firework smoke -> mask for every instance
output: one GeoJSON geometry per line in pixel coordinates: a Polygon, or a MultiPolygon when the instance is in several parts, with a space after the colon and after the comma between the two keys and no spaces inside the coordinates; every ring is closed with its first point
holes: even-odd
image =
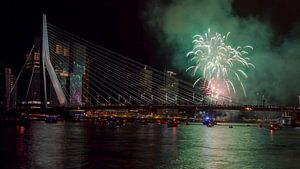
{"type": "MultiPolygon", "coordinates": [[[[144,13],[145,22],[149,25],[149,30],[157,39],[160,44],[157,55],[162,58],[164,57],[172,63],[172,66],[182,73],[186,73],[186,68],[190,66],[190,61],[184,57],[187,51],[191,51],[191,37],[199,32],[205,32],[209,26],[215,31],[223,35],[230,31],[234,33],[226,40],[233,46],[237,46],[241,44],[249,44],[254,47],[255,51],[251,55],[251,63],[255,64],[255,69],[245,67],[242,69],[248,76],[247,82],[243,79],[245,91],[248,93],[246,98],[242,92],[237,92],[233,99],[243,104],[261,104],[263,97],[266,101],[265,105],[298,105],[298,97],[300,94],[300,70],[299,66],[300,50],[299,46],[300,42],[300,26],[292,25],[291,29],[283,36],[278,36],[267,19],[265,23],[263,19],[257,19],[256,15],[249,14],[246,16],[239,16],[234,8],[234,0],[170,0],[164,1],[149,1],[147,8],[147,13],[144,13]]],[[[237,91],[242,91],[240,85],[236,85],[237,91]]],[[[196,77],[202,76],[197,72],[196,77]]],[[[245,75],[238,74],[243,77],[245,75]]]]}
{"type": "Polygon", "coordinates": [[[241,77],[248,78],[247,74],[241,69],[244,67],[251,67],[255,68],[253,64],[249,62],[250,58],[243,56],[248,54],[248,50],[254,49],[248,45],[247,46],[234,48],[227,44],[226,40],[227,40],[230,33],[229,31],[226,36],[222,36],[222,35],[218,33],[212,34],[209,28],[208,31],[204,36],[200,35],[195,35],[193,41],[194,47],[192,51],[188,52],[186,56],[191,57],[190,61],[195,64],[189,67],[186,71],[193,70],[193,75],[196,75],[197,71],[201,71],[201,73],[204,74],[195,81],[194,86],[201,80],[204,80],[204,84],[208,87],[215,99],[217,99],[221,96],[228,98],[232,98],[230,97],[231,91],[236,92],[235,82],[239,83],[243,91],[244,95],[247,95],[242,82],[241,77]]]}

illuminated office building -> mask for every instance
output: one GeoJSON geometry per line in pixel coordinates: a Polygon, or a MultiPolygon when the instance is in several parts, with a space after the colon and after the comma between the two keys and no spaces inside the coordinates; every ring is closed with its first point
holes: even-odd
{"type": "Polygon", "coordinates": [[[68,87],[69,80],[70,74],[69,70],[70,52],[70,45],[67,43],[60,41],[56,41],[55,45],[55,49],[53,57],[52,62],[54,69],[62,87],[65,92],[69,92],[68,87]]]}
{"type": "Polygon", "coordinates": [[[0,109],[4,109],[5,105],[5,88],[4,81],[5,83],[4,72],[3,74],[2,69],[1,67],[0,76],[0,109]]]}
{"type": "Polygon", "coordinates": [[[80,45],[82,44],[75,43],[72,47],[72,58],[73,62],[71,66],[72,66],[72,72],[70,75],[70,105],[73,106],[82,106],[86,100],[85,95],[83,95],[88,93],[87,85],[88,77],[86,70],[87,60],[87,50],[85,45],[80,45]]]}
{"type": "Polygon", "coordinates": [[[148,103],[148,104],[152,103],[154,95],[153,97],[152,92],[152,70],[149,70],[146,65],[140,73],[140,98],[143,103],[148,103]]]}
{"type": "MultiPolygon", "coordinates": [[[[88,96],[89,92],[89,71],[88,73],[89,62],[87,52],[87,46],[77,43],[72,43],[60,41],[55,41],[50,43],[50,49],[52,46],[52,50],[50,50],[51,61],[57,76],[65,95],[68,100],[70,106],[80,106],[84,105],[90,101],[88,96]]],[[[57,106],[59,105],[57,101],[55,93],[53,87],[50,87],[50,94],[52,106],[57,106]]]]}
{"type": "Polygon", "coordinates": [[[17,100],[17,85],[15,85],[16,81],[16,78],[13,73],[11,68],[5,68],[4,74],[5,84],[5,99],[4,103],[5,105],[5,109],[16,108],[17,100]]]}
{"type": "Polygon", "coordinates": [[[21,90],[19,92],[20,99],[22,104],[21,106],[23,106],[33,108],[39,108],[40,106],[40,98],[41,94],[40,85],[40,58],[41,54],[40,49],[41,41],[40,37],[35,37],[34,39],[34,43],[33,47],[26,56],[25,71],[25,75],[22,76],[22,84],[19,86],[21,90]]]}

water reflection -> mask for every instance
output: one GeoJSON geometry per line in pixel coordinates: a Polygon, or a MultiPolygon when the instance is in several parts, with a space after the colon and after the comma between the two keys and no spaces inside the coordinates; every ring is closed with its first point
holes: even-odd
{"type": "Polygon", "coordinates": [[[271,133],[267,128],[263,128],[235,126],[232,129],[227,126],[216,126],[211,128],[201,125],[181,125],[177,127],[168,127],[165,125],[156,125],[140,126],[130,125],[113,129],[101,128],[95,125],[91,125],[83,123],[65,123],[49,124],[41,122],[34,122],[29,128],[19,127],[0,128],[0,149],[1,154],[0,168],[25,168],[86,168],[90,169],[97,168],[128,168],[132,169],[137,168],[181,168],[298,168],[297,161],[300,157],[300,146],[298,142],[300,138],[300,130],[295,128],[289,128],[271,133]]]}
{"type": "Polygon", "coordinates": [[[62,127],[58,127],[61,129],[57,130],[58,126],[54,124],[52,125],[44,123],[40,123],[40,124],[30,127],[29,135],[28,140],[29,141],[35,144],[29,144],[28,146],[30,151],[28,155],[28,157],[30,160],[29,168],[39,168],[43,167],[48,168],[52,167],[59,168],[63,168],[64,154],[63,148],[64,144],[64,128],[62,127]]]}
{"type": "Polygon", "coordinates": [[[23,126],[16,126],[16,151],[17,149],[16,156],[16,163],[24,164],[20,167],[23,168],[22,166],[26,166],[27,164],[27,159],[26,155],[28,154],[27,148],[24,144],[25,140],[25,134],[26,128],[23,126]]]}

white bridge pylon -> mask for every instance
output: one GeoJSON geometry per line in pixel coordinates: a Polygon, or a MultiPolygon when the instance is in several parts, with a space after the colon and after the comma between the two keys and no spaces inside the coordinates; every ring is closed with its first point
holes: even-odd
{"type": "MultiPolygon", "coordinates": [[[[43,42],[42,51],[43,63],[42,63],[44,66],[40,66],[44,68],[45,65],[47,70],[50,77],[51,82],[55,91],[57,98],[59,102],[60,106],[66,106],[67,104],[66,96],[65,95],[60,84],[53,67],[51,63],[49,51],[48,33],[47,26],[46,16],[47,15],[43,14],[43,33],[42,44],[43,42]]],[[[43,69],[44,86],[45,92],[46,91],[46,84],[45,81],[46,79],[45,72],[43,69]]],[[[45,97],[47,98],[47,92],[46,92],[45,93],[45,97]]],[[[44,92],[43,90],[42,92],[44,92]]]]}

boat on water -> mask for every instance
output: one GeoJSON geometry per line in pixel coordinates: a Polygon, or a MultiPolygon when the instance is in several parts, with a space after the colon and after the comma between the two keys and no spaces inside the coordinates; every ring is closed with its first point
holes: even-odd
{"type": "Polygon", "coordinates": [[[281,125],[285,127],[291,127],[292,125],[292,117],[290,116],[282,116],[280,120],[281,125]]]}
{"type": "Polygon", "coordinates": [[[74,122],[78,122],[87,121],[88,119],[86,118],[85,111],[80,109],[74,109],[76,110],[71,110],[69,111],[69,115],[70,119],[74,122]]]}
{"type": "Polygon", "coordinates": [[[269,126],[269,130],[276,131],[280,129],[281,129],[281,127],[280,123],[274,122],[270,122],[269,126]]]}
{"type": "Polygon", "coordinates": [[[25,113],[21,113],[19,117],[19,118],[16,119],[18,125],[25,126],[29,126],[30,124],[30,119],[29,115],[25,113]]]}
{"type": "Polygon", "coordinates": [[[205,125],[208,127],[213,127],[215,125],[213,123],[209,123],[205,125]]]}
{"type": "Polygon", "coordinates": [[[186,125],[189,125],[189,121],[187,119],[185,122],[186,125]]]}
{"type": "Polygon", "coordinates": [[[216,123],[212,118],[211,118],[207,116],[207,117],[204,118],[202,123],[208,127],[212,127],[217,124],[216,123]]]}
{"type": "Polygon", "coordinates": [[[177,127],[178,126],[178,122],[175,120],[171,120],[169,121],[168,122],[168,127],[177,127]]]}
{"type": "Polygon", "coordinates": [[[141,120],[140,123],[142,125],[148,125],[148,121],[146,120],[141,120]]]}
{"type": "Polygon", "coordinates": [[[48,123],[57,123],[58,116],[54,115],[49,115],[47,116],[46,117],[45,122],[48,123]]]}

